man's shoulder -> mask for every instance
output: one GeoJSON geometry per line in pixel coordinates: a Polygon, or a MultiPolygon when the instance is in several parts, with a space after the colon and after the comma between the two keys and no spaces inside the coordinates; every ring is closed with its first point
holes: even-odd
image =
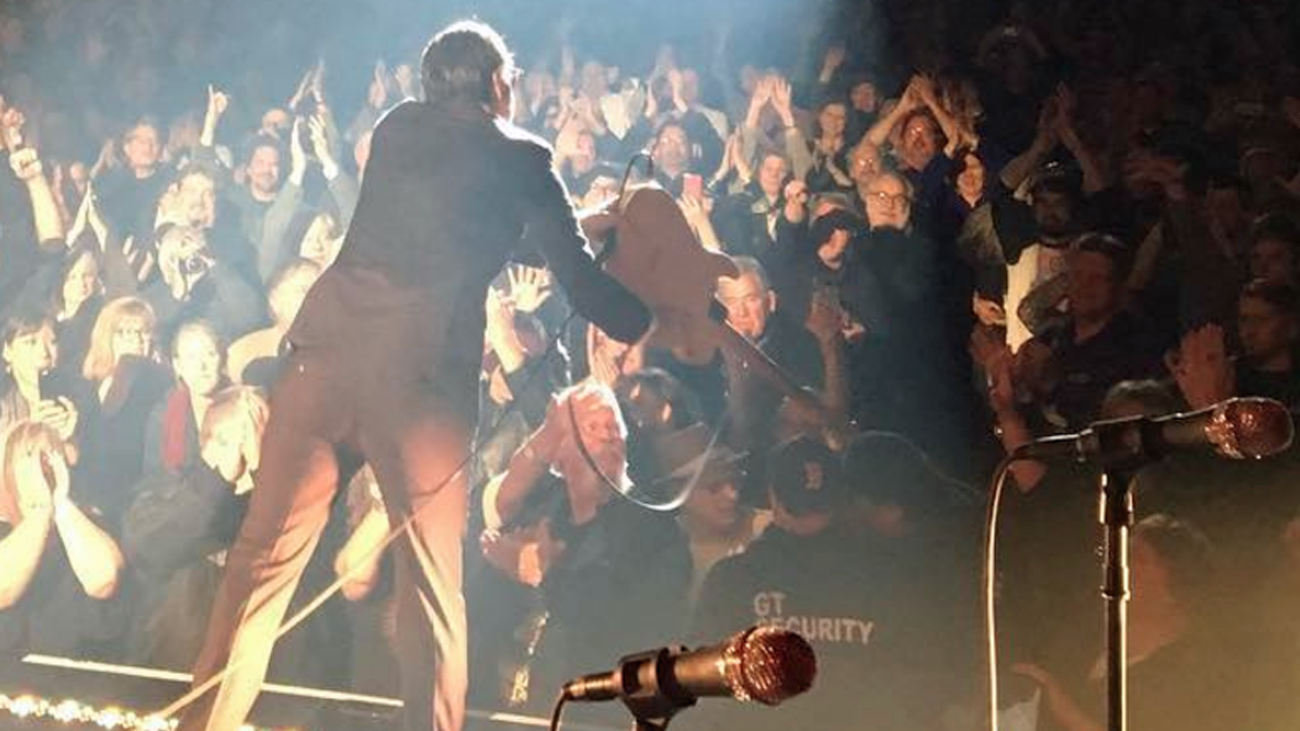
{"type": "Polygon", "coordinates": [[[510,148],[522,157],[531,157],[544,160],[548,166],[554,153],[550,144],[543,138],[513,123],[499,119],[494,121],[494,126],[510,148]]]}

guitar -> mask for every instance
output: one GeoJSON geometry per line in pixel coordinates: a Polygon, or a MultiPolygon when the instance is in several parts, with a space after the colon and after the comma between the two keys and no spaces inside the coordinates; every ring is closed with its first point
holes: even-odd
{"type": "Polygon", "coordinates": [[[811,421],[830,428],[843,427],[843,420],[814,394],[803,388],[781,367],[725,321],[725,310],[714,294],[718,277],[739,275],[735,263],[726,254],[705,250],[697,241],[677,202],[655,183],[629,187],[612,209],[580,219],[588,239],[602,247],[600,255],[606,271],[639,297],[654,314],[655,324],[646,345],[671,351],[681,361],[699,366],[713,361],[719,350],[732,366],[778,389],[802,421],[811,421]]]}

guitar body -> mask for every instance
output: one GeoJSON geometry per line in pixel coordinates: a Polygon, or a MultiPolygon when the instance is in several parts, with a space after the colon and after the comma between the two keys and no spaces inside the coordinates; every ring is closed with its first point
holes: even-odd
{"type": "Polygon", "coordinates": [[[839,416],[830,413],[817,396],[799,386],[782,368],[715,314],[722,309],[715,296],[717,278],[740,274],[730,256],[705,250],[699,243],[675,200],[658,185],[631,186],[612,210],[583,218],[581,224],[589,239],[605,246],[605,270],[640,298],[654,312],[655,322],[647,346],[668,350],[681,362],[697,365],[712,363],[720,349],[733,376],[755,377],[778,389],[807,419],[832,424],[839,416]]]}
{"type": "Polygon", "coordinates": [[[698,242],[675,200],[659,186],[651,184],[629,188],[619,203],[617,212],[584,219],[583,226],[588,237],[614,247],[605,264],[606,270],[640,298],[655,313],[656,325],[647,343],[649,347],[671,350],[682,361],[695,364],[711,363],[717,350],[716,322],[710,317],[717,277],[738,275],[737,267],[727,255],[705,250],[698,242]]]}

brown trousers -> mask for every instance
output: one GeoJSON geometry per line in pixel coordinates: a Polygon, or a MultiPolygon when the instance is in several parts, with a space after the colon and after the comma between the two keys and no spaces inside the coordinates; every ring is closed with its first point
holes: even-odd
{"type": "Polygon", "coordinates": [[[423,388],[417,372],[376,357],[357,342],[349,349],[320,348],[294,352],[271,396],[271,415],[263,440],[262,457],[247,517],[228,556],[225,576],[211,615],[207,638],[195,668],[195,684],[203,682],[232,662],[239,666],[185,711],[179,731],[237,731],[253,706],[270,659],[275,635],[326,522],[339,478],[336,447],[345,444],[358,449],[375,473],[394,526],[416,510],[418,514],[409,531],[393,544],[398,605],[397,644],[406,731],[459,731],[462,727],[467,680],[467,631],[462,585],[462,540],[466,523],[467,498],[465,474],[451,475],[465,457],[472,433],[472,417],[423,388]]]}

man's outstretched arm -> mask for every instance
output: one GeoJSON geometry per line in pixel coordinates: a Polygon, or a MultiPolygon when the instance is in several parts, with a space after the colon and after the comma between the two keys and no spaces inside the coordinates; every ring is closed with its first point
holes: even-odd
{"type": "Polygon", "coordinates": [[[627,343],[637,342],[648,331],[652,314],[632,292],[597,266],[580,229],[563,184],[553,170],[550,151],[538,145],[527,173],[530,177],[525,215],[525,239],[543,255],[556,278],[567,292],[570,303],[580,314],[616,340],[627,343]]]}

